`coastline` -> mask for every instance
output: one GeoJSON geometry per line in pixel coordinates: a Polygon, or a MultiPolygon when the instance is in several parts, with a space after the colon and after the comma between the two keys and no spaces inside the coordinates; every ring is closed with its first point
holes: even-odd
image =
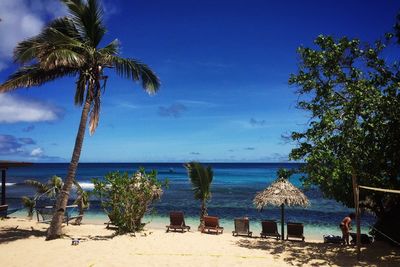
{"type": "Polygon", "coordinates": [[[221,235],[202,234],[196,231],[184,233],[165,233],[164,229],[153,228],[149,225],[140,233],[115,236],[112,230],[105,229],[104,225],[89,224],[85,223],[81,226],[63,225],[64,237],[53,241],[45,241],[45,235],[48,225],[20,218],[11,218],[0,221],[0,246],[2,265],[7,266],[59,266],[67,264],[73,266],[219,266],[308,266],[312,265],[333,266],[398,266],[400,262],[400,251],[385,244],[376,242],[370,246],[362,248],[362,261],[357,263],[355,256],[355,248],[330,244],[325,244],[319,241],[307,239],[303,242],[279,241],[272,239],[233,237],[228,230],[221,235]],[[73,247],[70,241],[75,238],[80,238],[79,245],[73,247]]]}
{"type": "MultiPolygon", "coordinates": [[[[304,233],[305,239],[315,242],[323,242],[323,235],[334,235],[341,236],[341,232],[338,227],[330,225],[318,225],[304,224],[304,233]]],[[[165,226],[169,223],[169,216],[162,216],[155,214],[157,215],[147,215],[143,218],[142,222],[146,223],[146,227],[150,229],[165,230],[165,226]]],[[[89,212],[83,216],[82,224],[89,225],[104,225],[108,220],[106,213],[96,212],[97,213],[89,212]]],[[[261,231],[261,220],[252,220],[250,217],[250,231],[253,231],[253,236],[258,236],[261,231]]],[[[234,229],[234,224],[233,220],[220,218],[220,225],[224,228],[226,233],[231,233],[234,229]]],[[[195,229],[199,223],[199,218],[185,216],[185,223],[195,229]]],[[[18,219],[27,219],[26,215],[26,211],[21,211],[12,215],[18,219]]],[[[362,233],[368,233],[369,229],[365,227],[362,227],[362,233]]],[[[280,221],[277,221],[278,231],[281,232],[281,228],[280,221]]],[[[36,214],[34,214],[33,221],[36,222],[36,214]]]]}

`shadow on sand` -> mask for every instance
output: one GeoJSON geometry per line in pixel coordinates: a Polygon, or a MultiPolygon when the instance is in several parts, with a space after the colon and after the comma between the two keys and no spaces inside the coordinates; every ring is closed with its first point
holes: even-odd
{"type": "Polygon", "coordinates": [[[354,246],[348,247],[334,244],[316,243],[303,242],[279,241],[269,239],[265,240],[257,239],[242,239],[235,242],[238,246],[250,249],[257,249],[262,250],[269,254],[273,255],[274,258],[283,260],[289,264],[295,266],[328,266],[332,265],[347,266],[369,266],[373,265],[380,266],[400,266],[400,248],[391,246],[385,243],[377,242],[366,247],[362,247],[361,254],[361,260],[357,263],[356,256],[356,250],[354,246]]]}
{"type": "Polygon", "coordinates": [[[46,235],[46,230],[44,229],[34,229],[33,227],[30,229],[20,229],[17,227],[8,227],[6,228],[1,228],[0,233],[0,244],[3,244],[15,241],[22,239],[26,239],[32,237],[43,237],[43,239],[46,235]]]}

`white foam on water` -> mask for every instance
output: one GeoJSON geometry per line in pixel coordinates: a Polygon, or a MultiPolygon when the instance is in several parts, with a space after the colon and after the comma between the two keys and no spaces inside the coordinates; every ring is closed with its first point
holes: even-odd
{"type": "Polygon", "coordinates": [[[94,184],[90,182],[79,182],[79,184],[82,188],[83,189],[94,189],[94,184]]]}
{"type": "Polygon", "coordinates": [[[12,186],[16,185],[16,183],[5,183],[6,186],[12,186]]]}

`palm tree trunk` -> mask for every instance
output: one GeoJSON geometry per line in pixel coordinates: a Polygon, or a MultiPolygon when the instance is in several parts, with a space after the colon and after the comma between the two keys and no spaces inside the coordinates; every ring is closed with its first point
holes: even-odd
{"type": "Polygon", "coordinates": [[[199,231],[202,231],[205,225],[204,222],[204,216],[208,215],[207,214],[206,201],[204,200],[202,200],[201,210],[200,219],[200,224],[198,228],[199,231]]]}
{"type": "Polygon", "coordinates": [[[76,171],[77,169],[82,147],[84,137],[87,123],[88,116],[90,109],[92,99],[89,95],[91,94],[88,93],[82,112],[78,131],[73,152],[66,179],[63,187],[58,197],[56,205],[56,211],[53,217],[49,228],[47,234],[47,240],[50,240],[58,238],[62,235],[61,226],[63,221],[65,210],[69,197],[69,193],[76,175],[76,171]]]}

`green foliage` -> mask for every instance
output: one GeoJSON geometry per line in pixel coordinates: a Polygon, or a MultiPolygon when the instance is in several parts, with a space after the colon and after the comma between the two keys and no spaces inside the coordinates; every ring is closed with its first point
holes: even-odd
{"type": "Polygon", "coordinates": [[[281,178],[285,179],[289,179],[291,175],[295,172],[293,169],[289,170],[284,168],[279,168],[277,172],[277,178],[279,179],[281,178]]]}
{"type": "MultiPolygon", "coordinates": [[[[305,131],[292,133],[291,138],[298,146],[291,151],[290,158],[306,162],[301,171],[308,175],[302,180],[306,186],[318,185],[326,196],[337,200],[350,207],[354,206],[351,175],[355,173],[359,184],[375,187],[400,189],[400,96],[399,92],[400,78],[398,63],[389,64],[383,54],[393,35],[388,35],[386,42],[378,41],[371,45],[362,43],[356,39],[351,40],[345,37],[337,40],[329,36],[320,35],[315,41],[316,49],[301,47],[298,50],[300,61],[298,73],[290,77],[289,84],[297,86],[300,97],[298,107],[308,112],[310,119],[305,131]]],[[[399,197],[395,195],[362,191],[360,196],[364,207],[381,218],[388,212],[399,210],[400,204],[399,197]]]]}
{"type": "Polygon", "coordinates": [[[31,218],[33,217],[34,207],[35,209],[36,202],[35,200],[26,196],[23,196],[21,200],[24,207],[27,209],[28,213],[28,217],[31,218]]]}
{"type": "Polygon", "coordinates": [[[144,225],[141,221],[145,214],[150,209],[150,205],[159,199],[162,194],[162,187],[164,184],[157,180],[157,172],[153,170],[152,172],[146,173],[144,169],[142,168],[131,176],[127,173],[113,172],[106,175],[104,180],[96,179],[92,179],[94,186],[93,194],[99,198],[102,206],[108,215],[113,224],[119,229],[117,231],[119,234],[139,231],[143,229],[144,225]]]}
{"type": "MultiPolygon", "coordinates": [[[[64,184],[61,177],[54,175],[46,183],[42,183],[38,181],[34,180],[25,180],[25,184],[26,184],[35,188],[36,192],[33,198],[30,198],[26,196],[22,197],[22,201],[23,205],[27,208],[29,217],[32,217],[33,211],[36,206],[37,202],[41,200],[49,200],[54,203],[61,191],[64,184]]],[[[74,186],[76,190],[77,197],[74,204],[78,205],[81,215],[83,215],[85,209],[89,208],[89,192],[83,190],[79,183],[74,179],[74,186]]],[[[45,204],[50,204],[49,202],[45,204]]]]}
{"type": "Polygon", "coordinates": [[[188,175],[192,185],[192,190],[194,194],[194,198],[201,201],[200,220],[199,231],[204,227],[204,222],[203,218],[207,213],[206,201],[211,198],[211,185],[213,178],[213,171],[211,166],[205,167],[197,162],[189,162],[184,165],[188,172],[188,175]]]}
{"type": "Polygon", "coordinates": [[[213,178],[213,171],[210,166],[206,167],[197,162],[191,162],[184,165],[188,172],[189,177],[192,184],[192,190],[194,194],[195,199],[202,200],[209,200],[211,197],[211,193],[210,188],[213,178]]]}
{"type": "Polygon", "coordinates": [[[34,199],[35,201],[40,198],[44,197],[52,199],[56,199],[63,186],[62,178],[58,176],[54,175],[53,177],[46,182],[48,183],[42,183],[38,181],[34,180],[25,180],[25,184],[26,184],[35,188],[37,192],[36,193],[34,199]]]}

